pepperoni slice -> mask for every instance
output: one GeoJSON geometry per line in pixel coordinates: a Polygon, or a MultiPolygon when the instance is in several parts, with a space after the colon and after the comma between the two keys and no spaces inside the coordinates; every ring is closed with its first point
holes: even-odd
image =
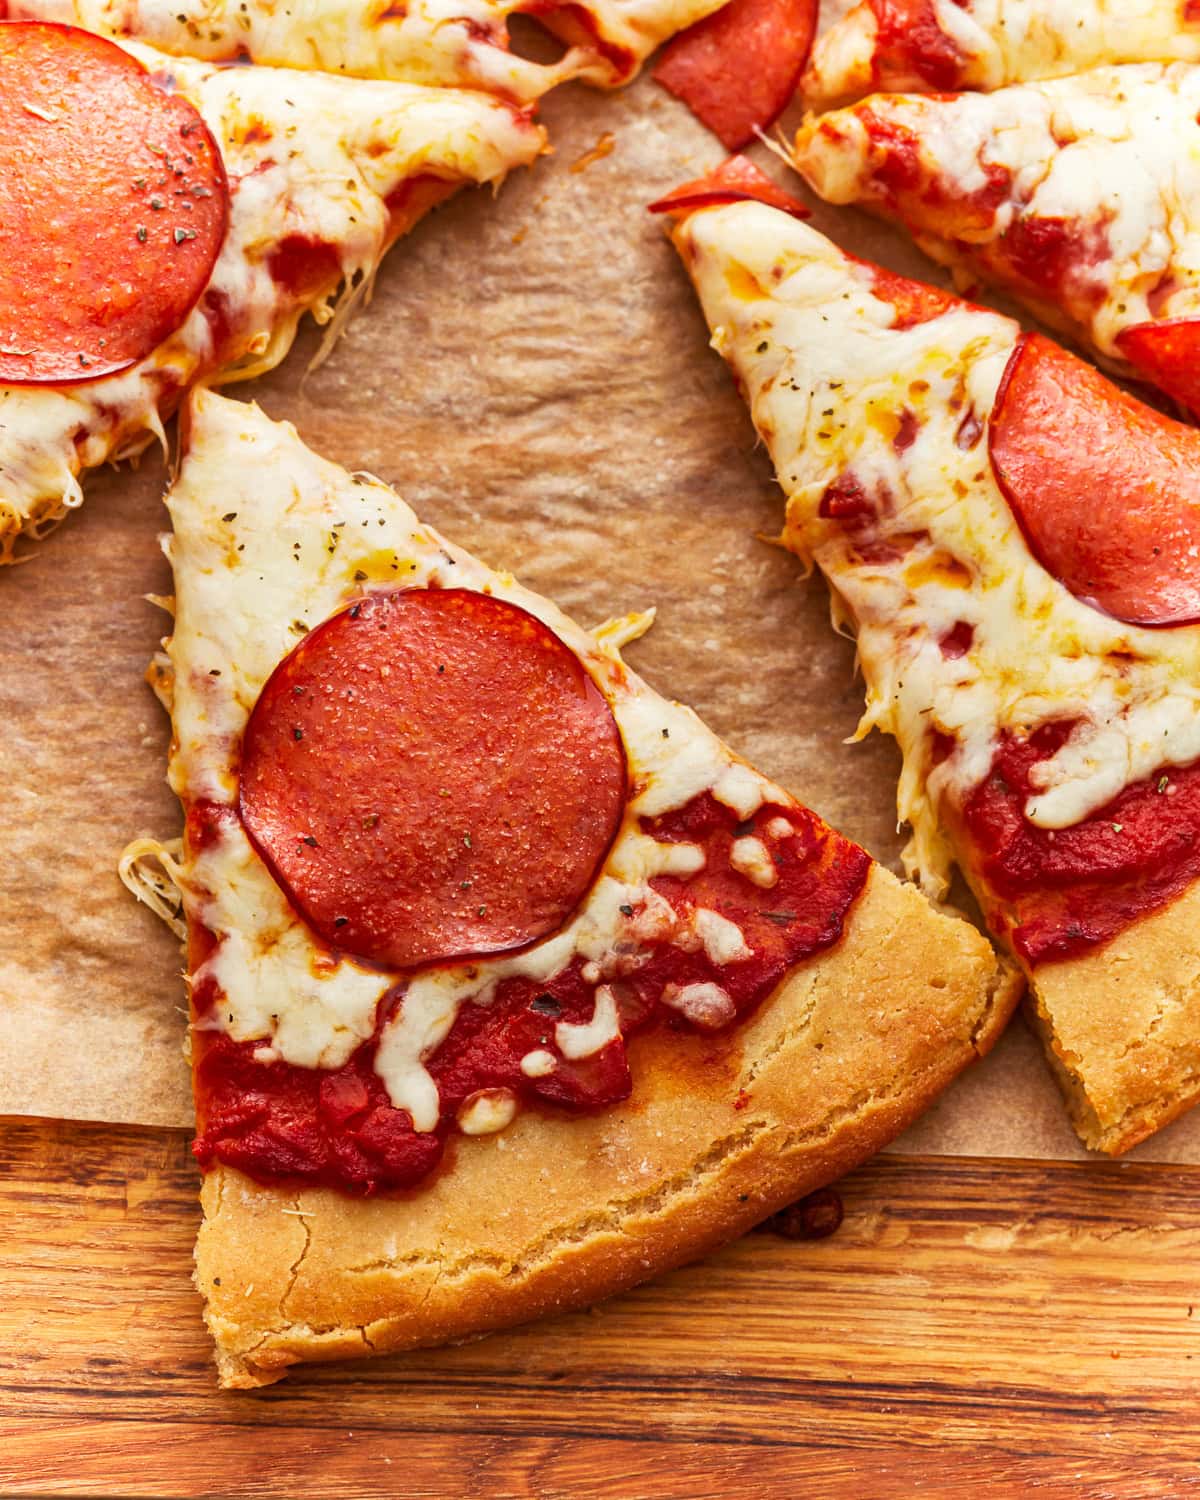
{"type": "Polygon", "coordinates": [[[740,155],[734,155],[705,177],[686,183],[648,206],[651,213],[668,213],[680,216],[701,208],[742,201],[757,201],[802,219],[809,217],[809,210],[799,201],[780,188],[750,160],[740,155]]]}
{"type": "Polygon", "coordinates": [[[817,24],[819,0],[730,0],[725,6],[686,29],[668,45],[653,78],[688,106],[694,115],[732,152],[742,149],[781,114],[795,91],[809,54],[817,24]]]}
{"type": "Polygon", "coordinates": [[[1098,610],[1134,625],[1169,626],[1200,620],[1200,432],[1148,408],[1120,390],[1096,370],[1040,334],[1022,337],[1005,370],[990,425],[989,444],[994,472],[1034,555],[1071,593],[1098,610]]]}
{"type": "Polygon", "coordinates": [[[313,629],[271,675],[248,722],[243,749],[239,806],[245,829],[293,903],[318,934],[337,949],[398,968],[520,949],[556,931],[588,892],[622,821],[628,788],[624,750],[610,707],[572,651],[540,621],[510,603],[472,591],[411,589],[376,593],[313,629]]]}
{"type": "Polygon", "coordinates": [[[222,158],[200,115],[188,101],[159,85],[139,62],[108,40],[61,24],[0,22],[0,382],[64,384],[94,379],[126,368],[142,358],[179,327],[207,284],[225,234],[229,196],[222,158]]]}
{"type": "Polygon", "coordinates": [[[1144,378],[1185,406],[1200,418],[1200,319],[1167,319],[1139,324],[1126,329],[1116,338],[1119,350],[1144,378]]]}
{"type": "Polygon", "coordinates": [[[873,294],[880,300],[890,303],[896,311],[896,318],[892,326],[897,329],[905,329],[931,321],[954,308],[961,308],[968,305],[964,300],[940,288],[902,276],[874,263],[853,257],[846,257],[856,260],[871,272],[873,294]]]}

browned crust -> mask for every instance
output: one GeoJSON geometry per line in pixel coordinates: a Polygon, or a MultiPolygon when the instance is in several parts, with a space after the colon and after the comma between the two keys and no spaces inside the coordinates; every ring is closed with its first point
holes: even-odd
{"type": "Polygon", "coordinates": [[[916,891],[875,866],[838,946],[792,971],[770,1002],[732,1038],[719,1041],[663,1030],[631,1045],[636,1092],[628,1103],[595,1117],[571,1120],[526,1113],[500,1136],[461,1142],[452,1168],[406,1200],[348,1200],[329,1190],[292,1191],[258,1186],[232,1169],[216,1169],[205,1180],[196,1273],[224,1387],[246,1388],[271,1383],[298,1361],[363,1356],[454,1341],[601,1299],[708,1251],[807,1191],[835,1179],[898,1135],[961,1069],[991,1046],[1018,1001],[1023,983],[968,922],[937,913],[916,891]]]}
{"type": "Polygon", "coordinates": [[[1041,966],[1031,974],[1028,1012],[1063,1090],[1075,1129],[1088,1146],[1114,1156],[1128,1150],[1200,1101],[1200,884],[1197,880],[1172,903],[1144,917],[1094,951],[1076,959],[1041,966]]]}

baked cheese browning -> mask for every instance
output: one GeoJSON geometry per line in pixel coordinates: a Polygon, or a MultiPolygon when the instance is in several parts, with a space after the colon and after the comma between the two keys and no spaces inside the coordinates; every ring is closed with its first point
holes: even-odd
{"type": "Polygon", "coordinates": [[[943,92],[962,89],[993,90],[1009,84],[1072,75],[1100,65],[1143,62],[1200,61],[1200,7],[1195,0],[1092,0],[1083,10],[1077,0],[862,0],[831,26],[818,41],[801,87],[808,103],[824,108],[877,91],[943,92]]]}
{"type": "Polygon", "coordinates": [[[220,152],[192,103],[159,87],[140,63],[112,43],[79,30],[37,23],[10,23],[0,29],[0,382],[26,384],[76,382],[124,370],[155,348],[183,322],[209,280],[227,228],[228,190],[220,152]]]}
{"type": "Polygon", "coordinates": [[[85,384],[41,389],[0,384],[0,560],[8,560],[21,533],[37,536],[82,502],[81,471],[137,453],[162,432],[162,424],[191,382],[245,379],[275,366],[288,351],[305,311],[326,323],[338,286],[364,290],[386,250],[424,211],[464,182],[499,183],[511,168],[532,162],[543,149],[544,135],[525,112],[477,93],[255,68],[224,68],[164,57],[130,42],[127,51],[197,108],[219,146],[230,186],[229,226],[208,285],[177,331],[127,371],[85,384]]]}
{"type": "MultiPolygon", "coordinates": [[[[1034,1007],[1081,1136],[1105,1151],[1121,1152],[1197,1101],[1196,958],[1189,922],[1199,885],[1197,627],[1150,630],[1122,624],[1075,598],[1033,559],[991,469],[986,436],[1002,375],[1010,366],[1020,331],[1009,320],[858,262],[797,221],[766,206],[740,203],[694,211],[675,230],[676,243],[695,281],[717,347],[733,368],[788,498],[785,542],[823,568],[833,591],[835,621],[854,625],[868,695],[862,733],[876,725],[895,735],[905,756],[898,808],[915,829],[907,860],[935,890],[956,858],[975,887],[989,922],[1032,971],[1034,1007]]],[[[1067,442],[1041,460],[1087,466],[1067,442]]]]}
{"type": "Polygon", "coordinates": [[[200,1161],[235,1165],[259,1179],[319,1182],[358,1192],[412,1185],[433,1170],[452,1131],[474,1136],[505,1128],[522,1102],[593,1110],[626,1098],[632,1085],[624,1039],[654,1024],[717,1033],[758,1008],[789,971],[839,942],[868,875],[869,857],[736,758],[684,708],[665,702],[623,667],[615,631],[595,636],[427,529],[386,487],[327,465],[254,409],[199,394],[193,399],[185,460],[170,497],[176,594],[171,782],[188,811],[180,882],[188,918],[200,1161]],[[582,674],[586,690],[560,755],[585,769],[602,820],[590,831],[573,782],[524,746],[539,785],[523,789],[507,747],[538,733],[528,682],[520,687],[523,724],[476,698],[503,699],[496,686],[454,686],[496,656],[491,642],[467,665],[459,637],[468,601],[491,637],[545,676],[547,650],[582,674]],[[614,840],[601,784],[614,751],[620,799],[614,840]],[[436,742],[436,775],[423,777],[414,747],[436,742]],[[371,755],[360,729],[402,742],[371,755]],[[456,727],[429,718],[452,691],[456,727]],[[410,658],[381,637],[399,628],[410,658]],[[621,745],[602,739],[613,722],[621,745]]]}
{"type": "Polygon", "coordinates": [[[518,102],[532,102],[557,84],[577,76],[608,87],[627,81],[659,43],[719,7],[723,0],[592,0],[588,3],[547,4],[539,0],[410,0],[403,4],[382,4],[377,0],[291,0],[283,8],[273,0],[8,0],[0,5],[0,17],[57,20],[114,37],[146,42],[166,53],[217,62],[251,61],[266,65],[358,77],[481,90],[518,102]],[[555,63],[539,63],[517,56],[509,49],[507,18],[527,11],[566,39],[569,50],[555,63]]]}
{"type": "Polygon", "coordinates": [[[1200,67],[1146,64],[1098,69],[1062,80],[1010,87],[991,94],[876,96],[844,110],[807,120],[797,135],[792,160],[815,190],[833,204],[857,203],[902,224],[936,260],[1009,289],[1046,321],[1089,344],[1122,374],[1141,373],[1184,402],[1200,403],[1200,384],[1195,373],[1200,335],[1192,328],[1185,347],[1163,354],[1162,346],[1142,348],[1142,329],[1162,322],[1200,319],[1200,67]]]}

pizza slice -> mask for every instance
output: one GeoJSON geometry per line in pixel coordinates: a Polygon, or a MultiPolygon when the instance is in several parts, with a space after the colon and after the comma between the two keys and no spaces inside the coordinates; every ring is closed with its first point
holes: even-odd
{"type": "Polygon", "coordinates": [[[998,1035],[1021,986],[969,923],[938,912],[626,669],[618,648],[649,625],[644,615],[585,632],[545,600],[439,537],[380,482],[326,463],[254,407],[195,391],[171,493],[174,632],[155,677],[173,712],[170,780],[186,811],[181,854],[162,854],[185,907],[199,1160],[205,1174],[196,1273],[226,1386],[268,1384],[294,1363],[436,1344],[593,1301],[703,1252],[882,1147],[998,1035]]]}
{"type": "Polygon", "coordinates": [[[792,160],[814,189],[833,204],[856,203],[904,226],[930,255],[960,273],[995,283],[1015,294],[1042,319],[1091,347],[1117,373],[1142,377],[1200,414],[1200,66],[1147,64],[1097,69],[1079,76],[976,94],[878,96],[804,123],[796,138],[792,160]]]}
{"type": "Polygon", "coordinates": [[[1078,359],[1000,315],[854,258],[780,208],[747,200],[747,163],[736,178],[740,201],[721,201],[721,175],[671,195],[675,244],[695,284],[717,348],[733,370],[788,500],[783,543],[822,570],[832,590],[834,622],[854,628],[868,698],[860,734],[876,727],[896,737],[904,756],[897,810],[913,830],[905,864],[933,896],[942,893],[956,861],[975,890],[989,926],[1020,961],[1030,980],[1031,1010],[1084,1142],[1112,1154],[1130,1147],[1197,1101],[1200,1076],[1200,432],[1142,406],[1078,359]]]}
{"type": "Polygon", "coordinates": [[[826,30],[817,43],[803,81],[804,96],[813,107],[826,108],[878,91],[944,92],[964,89],[991,90],[1013,83],[1068,76],[1098,66],[1131,62],[1200,61],[1200,4],[1195,0],[1094,0],[1082,10],[1076,0],[861,0],[826,30]]]}
{"type": "Polygon", "coordinates": [[[305,312],[326,324],[339,286],[347,288],[331,334],[365,292],[386,250],[430,208],[467,182],[498,182],[544,150],[544,136],[527,111],[478,93],[259,68],[228,68],[160,55],[135,43],[119,45],[78,29],[33,22],[0,23],[0,561],[10,561],[18,538],[39,535],[83,500],[79,477],[86,469],[136,454],[151,442],[189,384],[249,378],[276,365],[288,351],[305,312]]]}
{"type": "Polygon", "coordinates": [[[517,102],[533,101],[557,84],[575,77],[609,88],[628,82],[663,40],[719,8],[725,0],[459,0],[411,0],[404,4],[380,4],[378,0],[294,0],[282,9],[275,0],[0,0],[0,16],[66,22],[115,38],[141,40],[167,53],[218,62],[243,61],[365,78],[384,78],[427,85],[480,89],[517,102]],[[555,63],[536,62],[511,51],[507,22],[516,14],[529,14],[562,40],[568,50],[555,63]]]}

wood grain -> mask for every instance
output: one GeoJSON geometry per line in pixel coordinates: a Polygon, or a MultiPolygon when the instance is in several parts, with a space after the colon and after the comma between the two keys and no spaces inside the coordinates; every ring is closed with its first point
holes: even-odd
{"type": "Polygon", "coordinates": [[[601,1308],[456,1349],[301,1372],[261,1394],[217,1394],[189,1269],[197,1184],[184,1136],[144,1130],[15,1123],[0,1127],[0,1492],[6,1495],[447,1496],[529,1497],[772,1494],[872,1495],[953,1493],[985,1481],[1010,1494],[1175,1495],[1200,1486],[1196,1408],[1200,1318],[1200,1168],[1005,1163],[967,1158],[882,1158],[845,1181],[846,1222],[832,1240],[800,1244],[761,1234],[601,1308]]]}

